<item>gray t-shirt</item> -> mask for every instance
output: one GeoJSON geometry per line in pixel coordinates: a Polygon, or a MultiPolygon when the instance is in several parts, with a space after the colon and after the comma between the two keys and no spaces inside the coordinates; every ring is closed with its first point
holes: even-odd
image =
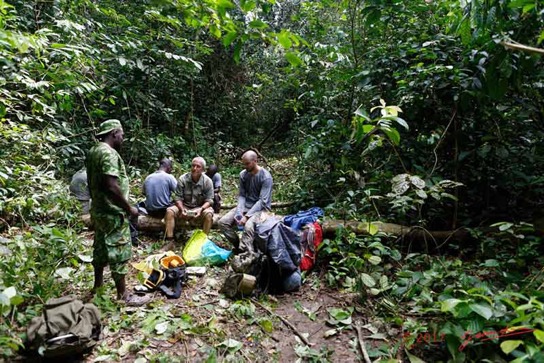
{"type": "Polygon", "coordinates": [[[238,204],[238,210],[243,209],[243,212],[246,212],[246,216],[250,217],[257,212],[264,210],[271,210],[271,201],[273,181],[271,174],[265,169],[261,168],[258,173],[254,175],[244,170],[240,174],[238,204]]]}
{"type": "Polygon", "coordinates": [[[144,182],[144,190],[146,197],[145,205],[147,210],[152,211],[160,210],[166,208],[171,205],[171,193],[175,191],[177,186],[177,181],[174,176],[163,171],[161,170],[149,175],[144,182]]]}
{"type": "Polygon", "coordinates": [[[214,190],[221,188],[222,184],[222,179],[220,173],[215,173],[211,179],[212,179],[213,185],[214,190]]]}
{"type": "Polygon", "coordinates": [[[71,193],[75,196],[77,200],[82,201],[90,201],[90,194],[88,186],[87,175],[86,169],[84,168],[75,173],[72,178],[69,189],[71,193]]]}

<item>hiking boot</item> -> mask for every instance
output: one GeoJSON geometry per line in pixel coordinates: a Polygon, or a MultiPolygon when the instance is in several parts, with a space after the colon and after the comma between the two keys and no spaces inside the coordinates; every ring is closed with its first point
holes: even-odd
{"type": "Polygon", "coordinates": [[[145,305],[152,301],[152,297],[148,295],[129,294],[127,297],[122,300],[118,301],[122,304],[124,304],[127,306],[136,307],[145,305]]]}

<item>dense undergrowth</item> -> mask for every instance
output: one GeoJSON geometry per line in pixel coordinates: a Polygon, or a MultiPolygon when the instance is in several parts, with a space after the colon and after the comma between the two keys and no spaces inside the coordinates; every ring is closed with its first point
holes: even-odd
{"type": "MultiPolygon", "coordinates": [[[[49,297],[87,289],[91,283],[90,248],[83,236],[76,203],[68,194],[67,184],[72,173],[81,167],[97,123],[112,117],[122,120],[127,136],[121,153],[130,173],[133,201],[140,200],[142,179],[156,168],[157,158],[173,157],[176,176],[188,170],[191,158],[198,154],[219,165],[224,178],[224,204],[234,204],[240,152],[253,145],[268,159],[262,162],[275,176],[274,200],[295,202],[293,210],[320,205],[329,217],[367,222],[377,220],[428,229],[454,230],[467,226],[471,237],[462,243],[452,238],[444,242],[404,241],[402,237],[375,233],[361,237],[344,230],[324,242],[319,255],[326,282],[332,287],[360,294],[360,306],[373,307],[365,311],[396,331],[369,350],[372,357],[462,361],[542,361],[543,331],[543,267],[542,228],[529,223],[541,221],[544,192],[540,167],[544,156],[542,145],[543,71],[541,55],[511,50],[500,44],[518,42],[540,48],[544,39],[541,3],[530,0],[458,1],[243,1],[178,1],[170,0],[135,3],[105,0],[51,1],[0,1],[0,355],[9,360],[21,347],[23,328],[49,297]]],[[[116,305],[105,298],[97,302],[115,328],[141,323],[136,316],[116,316],[116,305]]],[[[301,359],[326,360],[330,353],[299,349],[301,359]]],[[[223,338],[221,332],[184,321],[183,326],[223,338]]],[[[239,310],[250,316],[251,304],[241,303],[239,310]]],[[[221,348],[224,353],[238,350],[227,342],[221,348]]],[[[345,311],[338,313],[338,321],[347,320],[345,311]]]]}
{"type": "Polygon", "coordinates": [[[412,354],[428,361],[446,361],[457,362],[486,360],[496,362],[538,362],[544,359],[544,341],[543,298],[544,276],[541,237],[535,237],[531,226],[525,225],[499,224],[499,231],[485,235],[474,229],[473,246],[460,249],[455,245],[430,254],[410,250],[422,250],[421,246],[401,247],[399,239],[376,235],[364,237],[347,232],[339,233],[336,238],[326,240],[320,256],[328,261],[326,279],[332,286],[341,286],[347,290],[360,292],[362,305],[370,304],[375,314],[388,323],[399,328],[401,337],[393,342],[385,343],[368,353],[375,357],[396,357],[399,350],[406,349],[408,355],[412,354]]]}

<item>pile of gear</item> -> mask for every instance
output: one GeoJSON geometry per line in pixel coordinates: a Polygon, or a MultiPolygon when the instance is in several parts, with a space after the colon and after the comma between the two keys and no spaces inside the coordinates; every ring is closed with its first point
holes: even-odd
{"type": "Polygon", "coordinates": [[[178,299],[181,295],[183,283],[187,280],[186,265],[183,259],[171,251],[161,254],[150,255],[145,261],[132,264],[136,269],[144,272],[146,278],[143,284],[135,288],[137,293],[143,293],[155,291],[159,291],[163,295],[169,299],[178,299]]]}
{"type": "Polygon", "coordinates": [[[275,294],[295,291],[301,287],[301,272],[311,269],[314,265],[318,247],[322,240],[322,228],[317,220],[323,216],[323,210],[316,207],[281,219],[268,213],[262,213],[256,227],[256,236],[254,242],[255,250],[235,255],[230,265],[233,271],[225,280],[221,292],[231,298],[248,296],[254,293],[268,293],[275,294]]]}

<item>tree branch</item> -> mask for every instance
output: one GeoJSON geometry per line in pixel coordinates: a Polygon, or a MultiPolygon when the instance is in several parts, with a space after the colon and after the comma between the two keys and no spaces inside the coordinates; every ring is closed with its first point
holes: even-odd
{"type": "Polygon", "coordinates": [[[525,52],[530,53],[544,54],[544,49],[540,48],[537,48],[525,45],[519,43],[513,42],[502,41],[500,44],[504,46],[504,47],[508,49],[517,50],[525,52]]]}

